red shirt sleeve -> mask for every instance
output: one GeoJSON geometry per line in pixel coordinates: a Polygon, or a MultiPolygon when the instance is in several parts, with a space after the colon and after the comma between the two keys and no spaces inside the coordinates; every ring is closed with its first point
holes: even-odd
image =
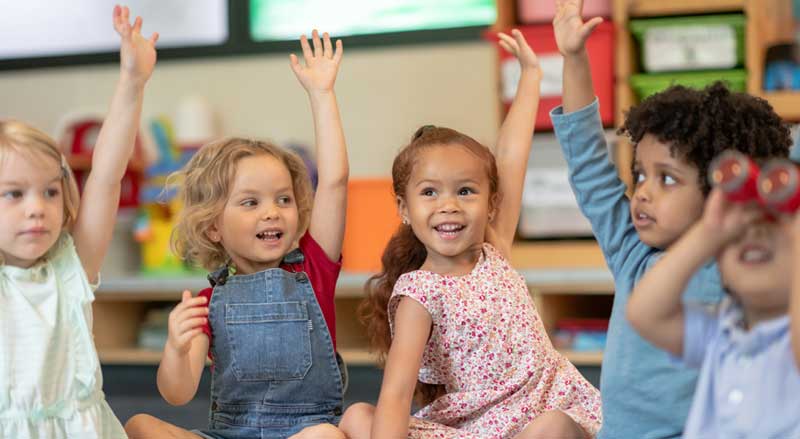
{"type": "MultiPolygon", "coordinates": [[[[211,320],[207,319],[205,323],[201,326],[203,333],[207,335],[209,340],[209,347],[211,346],[213,342],[212,332],[209,321],[211,320]]],[[[202,290],[198,293],[198,297],[206,297],[206,304],[203,306],[208,306],[211,301],[211,297],[213,293],[213,288],[207,288],[202,290]]],[[[210,347],[209,350],[209,358],[211,358],[211,352],[210,347]]]]}
{"type": "Polygon", "coordinates": [[[320,246],[307,231],[299,242],[299,247],[305,257],[301,268],[308,276],[330,333],[335,350],[336,348],[336,332],[334,299],[336,287],[342,264],[341,254],[337,261],[331,261],[320,246]]]}

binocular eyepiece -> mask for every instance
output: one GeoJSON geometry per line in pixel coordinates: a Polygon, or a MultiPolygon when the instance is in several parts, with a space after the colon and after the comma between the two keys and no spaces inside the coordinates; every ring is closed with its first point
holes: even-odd
{"type": "Polygon", "coordinates": [[[724,152],[712,161],[708,176],[710,184],[721,189],[730,201],[739,202],[754,201],[771,210],[786,213],[795,213],[800,205],[800,167],[789,159],[773,159],[767,162],[765,166],[760,167],[748,156],[738,151],[730,150],[724,152]]]}

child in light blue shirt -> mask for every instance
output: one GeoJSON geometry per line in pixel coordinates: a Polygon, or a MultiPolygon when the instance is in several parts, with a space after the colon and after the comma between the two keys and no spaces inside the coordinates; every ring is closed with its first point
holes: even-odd
{"type": "Polygon", "coordinates": [[[709,198],[704,215],[637,284],[628,306],[628,314],[632,325],[649,341],[681,359],[687,366],[700,369],[700,375],[684,434],[685,438],[800,438],[800,371],[800,338],[797,330],[800,320],[800,276],[795,275],[794,292],[794,337],[790,332],[789,306],[792,275],[800,256],[800,215],[791,222],[788,218],[778,221],[765,219],[760,207],[729,203],[716,189],[709,198]],[[716,309],[710,310],[695,304],[682,303],[680,297],[694,271],[715,256],[729,294],[716,309]]]}
{"type": "MultiPolygon", "coordinates": [[[[563,106],[550,113],[568,164],[570,182],[582,212],[586,215],[615,279],[615,295],[601,375],[601,389],[604,423],[598,437],[611,439],[628,438],[665,438],[681,436],[698,376],[695,371],[671,362],[667,355],[638,335],[625,319],[625,308],[635,284],[679,237],[701,216],[703,204],[710,189],[705,174],[711,159],[725,149],[735,149],[756,157],[786,156],[791,142],[788,131],[766,102],[743,94],[732,94],[720,83],[700,91],[676,86],[650,97],[629,111],[620,132],[630,138],[634,148],[634,189],[631,198],[626,196],[626,188],[609,159],[592,83],[585,41],[601,19],[595,18],[584,23],[580,13],[583,2],[576,0],[558,0],[554,28],[558,47],[564,58],[563,106]]],[[[707,263],[688,280],[684,300],[714,305],[724,296],[716,265],[707,263]]]]}

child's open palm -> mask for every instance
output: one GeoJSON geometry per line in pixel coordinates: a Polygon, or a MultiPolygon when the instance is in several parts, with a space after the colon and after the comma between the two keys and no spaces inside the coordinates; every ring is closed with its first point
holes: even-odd
{"type": "Polygon", "coordinates": [[[291,67],[300,82],[308,92],[317,91],[329,91],[333,89],[342,55],[343,49],[341,40],[337,40],[335,52],[328,33],[324,33],[321,40],[316,28],[312,33],[313,51],[306,36],[302,35],[300,39],[305,65],[301,65],[296,55],[290,54],[291,67]]]}
{"type": "Polygon", "coordinates": [[[596,26],[604,20],[600,17],[595,17],[584,23],[581,16],[583,0],[556,0],[556,14],[553,21],[553,25],[558,48],[562,55],[570,55],[575,54],[583,50],[585,42],[596,26]]]}
{"type": "Polygon", "coordinates": [[[517,57],[523,70],[526,69],[532,69],[540,71],[540,67],[538,57],[528,44],[523,35],[519,30],[513,29],[510,36],[504,33],[498,33],[499,43],[505,50],[517,57]]]}
{"type": "Polygon", "coordinates": [[[121,37],[120,58],[120,65],[122,73],[128,75],[137,82],[143,83],[147,81],[152,73],[156,62],[156,54],[155,45],[159,35],[155,31],[148,40],[141,35],[142,17],[136,17],[134,24],[130,25],[129,7],[122,7],[118,5],[114,7],[113,15],[114,28],[121,37]]]}

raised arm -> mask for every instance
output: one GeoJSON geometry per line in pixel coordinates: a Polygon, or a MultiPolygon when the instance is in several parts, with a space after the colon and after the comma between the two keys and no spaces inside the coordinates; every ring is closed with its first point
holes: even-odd
{"type": "Polygon", "coordinates": [[[395,332],[388,355],[382,383],[371,432],[371,438],[402,439],[408,438],[409,415],[423,354],[430,332],[432,321],[430,314],[422,305],[412,299],[405,297],[400,299],[395,316],[395,332]]]}
{"type": "Polygon", "coordinates": [[[556,0],[556,14],[553,23],[557,45],[564,58],[563,73],[563,108],[565,113],[573,112],[590,104],[595,98],[588,55],[585,45],[586,41],[595,27],[603,21],[601,17],[596,17],[584,23],[581,17],[583,0],[556,0]]]}
{"type": "Polygon", "coordinates": [[[322,40],[315,29],[312,33],[313,50],[305,35],[301,36],[301,44],[305,65],[301,65],[294,54],[290,55],[291,66],[296,76],[308,93],[313,114],[316,142],[316,152],[318,171],[318,182],[310,224],[310,233],[325,252],[329,259],[336,261],[340,256],[344,232],[347,189],[349,169],[346,147],[334,86],[343,51],[342,42],[338,40],[334,51],[329,35],[324,32],[322,40]]]}
{"type": "Polygon", "coordinates": [[[636,285],[627,304],[627,318],[640,335],[655,345],[677,356],[683,355],[684,339],[684,310],[682,300],[682,295],[691,277],[729,242],[742,232],[746,226],[763,214],[757,207],[728,203],[721,192],[714,190],[710,196],[702,218],[684,234],[642,278],[636,285]]]}
{"type": "Polygon", "coordinates": [[[114,27],[121,37],[120,60],[120,76],[113,96],[108,114],[99,133],[92,157],[92,168],[85,185],[77,220],[73,230],[73,235],[78,255],[90,281],[95,282],[110,242],[116,218],[121,188],[121,180],[133,151],[136,134],[138,130],[145,86],[153,70],[156,60],[155,44],[158,38],[157,32],[147,39],[141,35],[142,18],[138,16],[131,27],[128,7],[115,6],[113,14],[114,27]]]}
{"type": "Polygon", "coordinates": [[[519,30],[514,29],[511,36],[499,33],[500,45],[518,58],[521,68],[521,73],[515,97],[499,132],[495,153],[498,168],[501,198],[496,210],[492,223],[493,229],[496,234],[496,247],[508,258],[519,218],[524,181],[532,140],[535,120],[539,102],[540,83],[542,74],[538,59],[519,30]]]}
{"type": "Polygon", "coordinates": [[[796,214],[792,224],[793,246],[793,266],[796,268],[793,270],[792,289],[790,303],[790,316],[791,338],[797,368],[800,368],[800,214],[796,214]]]}

